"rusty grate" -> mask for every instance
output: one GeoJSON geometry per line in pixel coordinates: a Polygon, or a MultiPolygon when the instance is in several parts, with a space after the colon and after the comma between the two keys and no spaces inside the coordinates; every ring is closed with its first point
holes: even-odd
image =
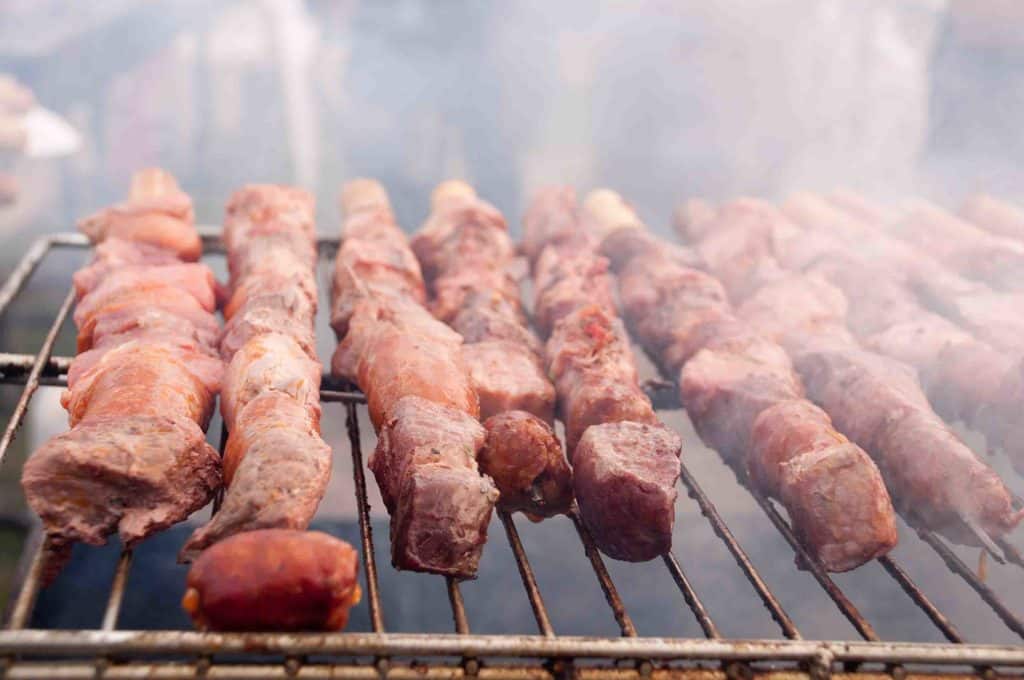
{"type": "MultiPolygon", "coordinates": [[[[373,539],[358,415],[365,398],[358,392],[325,378],[321,396],[326,408],[344,408],[357,505],[368,612],[372,633],[296,634],[228,634],[173,631],[124,631],[117,626],[133,554],[123,551],[115,569],[100,629],[84,631],[27,629],[39,588],[46,538],[34,533],[26,547],[19,586],[0,636],[0,672],[7,678],[240,678],[244,677],[353,678],[444,678],[463,677],[527,679],[574,675],[581,678],[674,677],[751,677],[783,670],[820,678],[832,675],[880,673],[904,678],[910,668],[926,668],[929,674],[991,676],[1024,668],[1024,646],[968,645],[959,631],[891,556],[879,558],[880,564],[949,644],[925,644],[881,641],[871,625],[825,570],[803,551],[789,525],[771,501],[744,485],[843,616],[851,623],[863,641],[807,642],[685,463],[681,467],[681,483],[775,621],[783,640],[725,640],[676,554],[663,555],[663,563],[706,639],[640,637],[601,557],[574,509],[570,518],[622,636],[618,638],[557,636],[513,516],[498,514],[537,626],[537,635],[474,635],[457,580],[446,580],[454,632],[443,636],[386,632],[373,539]],[[245,653],[245,660],[217,658],[245,653]]],[[[71,358],[52,355],[54,345],[73,303],[73,291],[68,292],[36,355],[0,353],[0,382],[25,386],[0,441],[1,462],[22,420],[39,385],[63,385],[71,358]]],[[[1024,639],[1024,623],[938,536],[922,532],[921,536],[951,572],[962,578],[1013,632],[1024,639]]],[[[55,248],[88,248],[88,241],[79,234],[58,234],[37,240],[0,289],[1,317],[48,253],[55,248]]],[[[656,404],[675,407],[672,385],[653,382],[648,387],[656,404]]],[[[222,252],[218,228],[200,228],[208,253],[222,252]]],[[[320,258],[329,262],[338,246],[337,239],[319,239],[320,258]]],[[[1006,559],[1019,562],[1019,555],[1006,549],[1006,559]]]]}

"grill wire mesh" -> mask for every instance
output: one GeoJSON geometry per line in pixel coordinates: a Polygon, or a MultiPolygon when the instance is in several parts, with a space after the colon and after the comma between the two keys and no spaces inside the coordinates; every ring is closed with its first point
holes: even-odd
{"type": "MultiPolygon", "coordinates": [[[[968,645],[959,631],[890,555],[879,558],[881,566],[949,643],[930,644],[881,641],[875,630],[823,568],[804,552],[788,523],[771,501],[746,484],[747,490],[862,641],[807,642],[684,462],[680,481],[768,610],[784,640],[725,640],[677,557],[670,552],[661,558],[706,639],[640,637],[602,559],[574,508],[570,518],[622,636],[617,638],[557,636],[512,516],[498,513],[537,626],[537,635],[473,635],[458,581],[446,579],[454,632],[443,636],[386,632],[371,527],[359,421],[364,395],[325,376],[321,397],[326,408],[344,409],[358,513],[367,606],[372,633],[299,634],[227,634],[173,631],[122,631],[116,627],[132,561],[132,551],[123,551],[117,563],[99,630],[28,630],[44,564],[46,539],[35,530],[25,547],[16,592],[0,634],[0,675],[10,678],[190,678],[294,677],[305,678],[441,678],[473,676],[486,679],[674,677],[741,678],[780,673],[812,676],[885,674],[903,679],[909,672],[948,676],[1020,675],[1024,662],[1024,646],[968,645]]],[[[39,385],[65,386],[70,357],[52,356],[55,343],[74,301],[73,289],[67,293],[36,355],[0,353],[0,382],[25,386],[0,441],[1,463],[22,420],[39,385]]],[[[938,536],[918,532],[945,566],[968,584],[1012,632],[1024,639],[1024,623],[938,536]]],[[[68,232],[41,238],[32,246],[0,289],[0,317],[4,314],[46,255],[56,248],[89,248],[85,237],[68,232]]],[[[678,407],[672,383],[652,381],[645,385],[657,407],[678,407]]],[[[217,228],[203,227],[201,231],[207,253],[223,252],[217,228]]],[[[337,249],[338,239],[319,238],[320,260],[329,262],[337,249]]],[[[1010,545],[1002,545],[1007,559],[1024,569],[1024,562],[1010,545]]]]}

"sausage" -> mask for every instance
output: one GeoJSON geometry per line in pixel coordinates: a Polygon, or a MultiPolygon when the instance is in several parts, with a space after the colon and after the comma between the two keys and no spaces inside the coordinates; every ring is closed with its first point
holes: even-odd
{"type": "Polygon", "coordinates": [[[356,550],[346,542],[321,532],[280,529],[264,529],[236,534],[210,547],[197,558],[189,571],[182,605],[198,629],[228,631],[331,631],[343,629],[348,621],[350,608],[360,601],[361,592],[357,577],[358,557],[356,550]]]}
{"type": "Polygon", "coordinates": [[[543,420],[528,412],[515,410],[501,413],[488,418],[484,423],[487,435],[484,445],[478,456],[481,471],[492,477],[500,493],[499,507],[511,512],[522,510],[533,520],[567,512],[573,499],[571,470],[566,460],[560,443],[550,426],[543,420]]]}

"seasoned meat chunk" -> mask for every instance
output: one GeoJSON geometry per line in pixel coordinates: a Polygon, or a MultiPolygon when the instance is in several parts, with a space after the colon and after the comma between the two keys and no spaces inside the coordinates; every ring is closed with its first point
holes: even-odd
{"type": "Polygon", "coordinates": [[[531,413],[520,411],[505,411],[489,418],[483,423],[488,435],[479,455],[480,470],[493,478],[500,493],[499,506],[508,511],[524,511],[528,517],[537,519],[567,512],[573,499],[571,470],[567,462],[560,442],[548,423],[531,413]]]}
{"type": "Polygon", "coordinates": [[[628,561],[647,561],[670,549],[675,515],[676,485],[679,475],[679,458],[681,443],[679,436],[662,426],[627,422],[593,425],[583,434],[573,460],[573,484],[583,520],[601,551],[613,558],[628,561]]]}

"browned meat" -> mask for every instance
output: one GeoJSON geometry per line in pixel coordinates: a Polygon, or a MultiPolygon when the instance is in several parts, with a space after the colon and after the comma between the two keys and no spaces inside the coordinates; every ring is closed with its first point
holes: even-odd
{"type": "Polygon", "coordinates": [[[194,227],[194,216],[191,199],[181,191],[173,177],[159,170],[147,170],[136,173],[131,198],[124,203],[106,208],[80,221],[77,227],[94,242],[101,242],[113,238],[153,245],[170,251],[182,260],[191,261],[199,260],[202,250],[201,240],[194,227]]]}
{"type": "Polygon", "coordinates": [[[462,354],[462,337],[432,316],[422,305],[425,290],[415,259],[395,221],[384,189],[374,181],[360,180],[346,184],[341,195],[345,221],[334,281],[333,325],[340,341],[332,359],[332,373],[355,381],[367,395],[371,419],[380,438],[369,463],[391,517],[392,563],[398,568],[474,578],[498,492],[490,478],[480,473],[475,460],[486,435],[478,421],[480,405],[462,354]]]}
{"type": "Polygon", "coordinates": [[[369,462],[392,520],[391,526],[392,560],[394,567],[471,578],[475,576],[493,508],[498,498],[498,492],[490,478],[479,473],[476,459],[486,436],[481,424],[466,413],[411,395],[399,400],[380,429],[378,444],[369,462]]]}
{"type": "Polygon", "coordinates": [[[75,385],[62,393],[61,402],[68,412],[71,427],[90,418],[120,415],[166,415],[189,418],[205,429],[212,412],[214,396],[171,349],[158,345],[129,342],[108,351],[91,369],[77,376],[75,385]]]}
{"type": "Polygon", "coordinates": [[[124,267],[137,266],[151,266],[180,265],[181,261],[174,252],[158,246],[119,238],[110,238],[96,244],[91,263],[73,274],[73,282],[79,299],[92,290],[111,273],[124,267]]]}
{"type": "Polygon", "coordinates": [[[989,195],[981,194],[974,194],[965,201],[960,210],[960,215],[966,220],[982,228],[995,235],[1024,241],[1024,209],[1010,203],[989,195]]]}
{"type": "Polygon", "coordinates": [[[439,184],[432,198],[432,214],[412,244],[424,268],[431,292],[431,308],[436,317],[473,333],[462,349],[472,386],[480,398],[480,417],[492,423],[486,455],[491,467],[481,466],[485,473],[500,475],[497,482],[506,510],[522,510],[538,518],[566,511],[571,503],[571,479],[561,451],[561,444],[547,426],[540,427],[532,418],[519,417],[529,413],[547,423],[553,422],[556,394],[540,358],[540,342],[529,328],[521,306],[519,283],[511,274],[514,252],[503,217],[490,205],[480,200],[471,186],[455,180],[439,184]],[[531,490],[536,499],[527,497],[531,490]]]}
{"type": "MultiPolygon", "coordinates": [[[[657,249],[636,250],[637,256],[623,262],[617,273],[619,294],[624,315],[636,338],[650,355],[656,360],[667,375],[677,375],[684,363],[707,342],[707,331],[733,321],[725,291],[720,283],[703,272],[681,266],[678,262],[657,255],[657,249]]],[[[609,250],[611,246],[603,246],[602,250],[609,250]]]]}
{"type": "Polygon", "coordinates": [[[849,570],[886,553],[896,545],[898,538],[892,505],[879,470],[863,450],[834,429],[827,414],[805,399],[778,402],[760,412],[754,422],[751,435],[752,448],[747,460],[747,469],[752,480],[786,507],[798,538],[829,571],[840,572],[849,570]]]}
{"type": "Polygon", "coordinates": [[[912,372],[904,365],[854,348],[846,349],[809,350],[796,357],[796,362],[811,397],[832,416],[838,428],[870,451],[880,467],[891,490],[898,509],[914,522],[941,532],[960,542],[973,543],[973,538],[963,531],[963,518],[975,521],[992,536],[1002,536],[1019,523],[1024,513],[1012,511],[1011,496],[997,475],[949,430],[930,409],[912,372]]]}
{"type": "Polygon", "coordinates": [[[484,421],[487,437],[479,456],[480,469],[493,479],[500,493],[499,505],[509,512],[522,511],[535,520],[568,512],[573,499],[572,472],[565,458],[561,444],[548,423],[531,413],[523,411],[506,410],[484,421]]]}
{"type": "Polygon", "coordinates": [[[672,543],[681,441],[675,433],[660,425],[631,422],[600,423],[588,428],[580,441],[573,458],[574,487],[582,517],[602,552],[616,559],[636,562],[650,560],[668,551],[672,543]]]}
{"type": "Polygon", "coordinates": [[[529,348],[509,341],[493,340],[463,346],[463,353],[469,372],[471,384],[479,396],[480,404],[480,418],[485,419],[504,411],[519,410],[529,412],[549,423],[554,419],[555,389],[543,370],[540,360],[529,348]]]}
{"type": "Polygon", "coordinates": [[[321,370],[319,362],[311,360],[297,343],[287,335],[276,333],[267,333],[254,337],[235,353],[228,367],[224,382],[230,387],[222,393],[221,410],[229,431],[234,431],[236,414],[243,409],[248,402],[260,395],[269,392],[278,392],[288,396],[310,412],[319,421],[320,408],[319,397],[321,370]]]}
{"type": "Polygon", "coordinates": [[[177,293],[172,287],[137,291],[125,290],[118,298],[109,300],[102,308],[96,309],[78,330],[77,351],[82,352],[92,348],[128,340],[139,334],[191,339],[205,347],[215,348],[220,329],[215,317],[190,295],[177,293]]]}
{"type": "Polygon", "coordinates": [[[493,297],[483,294],[467,300],[467,305],[462,308],[450,323],[452,328],[463,337],[465,343],[469,344],[494,340],[504,340],[523,346],[539,357],[542,353],[542,346],[540,341],[530,328],[524,323],[520,309],[511,305],[500,297],[493,297]]]}
{"type": "Polygon", "coordinates": [[[199,629],[225,631],[331,631],[343,629],[347,623],[350,608],[359,602],[362,594],[357,580],[358,554],[348,543],[323,533],[267,529],[244,533],[223,541],[202,554],[189,570],[182,605],[199,629]]]}
{"type": "Polygon", "coordinates": [[[546,345],[548,369],[556,385],[559,412],[565,425],[567,450],[572,461],[577,444],[588,427],[602,423],[625,421],[654,425],[659,423],[649,399],[639,386],[635,364],[622,322],[597,304],[581,307],[560,322],[546,345]]]}
{"type": "MultiPolygon", "coordinates": [[[[311,347],[316,295],[315,250],[312,197],[302,191],[285,187],[256,185],[237,190],[228,204],[224,234],[232,276],[231,297],[224,310],[229,322],[241,317],[246,322],[229,328],[222,339],[221,354],[230,359],[222,393],[221,409],[228,431],[225,468],[229,481],[222,506],[208,524],[195,531],[181,550],[180,559],[188,562],[209,546],[236,534],[259,529],[305,529],[312,519],[330,478],[332,453],[320,435],[320,366],[311,347]]],[[[290,624],[285,619],[277,624],[285,629],[290,624]]]]}
{"type": "Polygon", "coordinates": [[[475,417],[479,417],[480,405],[459,346],[439,344],[432,338],[425,338],[391,328],[382,328],[375,335],[374,342],[362,356],[358,366],[357,383],[366,393],[370,416],[375,427],[379,429],[398,400],[406,396],[415,395],[446,405],[475,417]]]}
{"type": "Polygon", "coordinates": [[[263,292],[257,292],[246,299],[245,304],[228,319],[221,334],[219,344],[221,356],[228,360],[251,339],[266,333],[287,334],[311,358],[316,359],[314,328],[316,308],[303,293],[288,287],[280,289],[268,289],[263,292]]]}
{"type": "Polygon", "coordinates": [[[542,330],[551,332],[545,350],[548,373],[555,382],[559,414],[566,427],[567,451],[574,467],[573,485],[583,521],[601,551],[617,559],[643,562],[670,549],[681,443],[678,437],[661,425],[646,394],[639,388],[636,366],[622,322],[617,318],[608,261],[597,253],[593,216],[578,209],[571,190],[547,189],[538,194],[524,218],[525,252],[539,253],[533,263],[537,321],[542,330]]]}
{"type": "Polygon", "coordinates": [[[608,271],[608,260],[590,250],[564,252],[552,247],[542,252],[534,266],[534,322],[543,337],[547,337],[553,332],[558,322],[580,306],[581,301],[586,301],[608,310],[615,310],[612,278],[608,271]]]}
{"type": "MultiPolygon", "coordinates": [[[[266,427],[253,411],[251,419],[239,418],[235,430],[229,434],[229,445],[243,450],[220,509],[208,524],[196,530],[181,549],[181,561],[191,561],[204,549],[230,536],[255,529],[274,528],[305,529],[313,517],[326,488],[331,468],[331,451],[309,420],[287,423],[277,427],[266,427]]],[[[241,412],[240,417],[254,409],[248,408],[241,412]]],[[[248,406],[257,406],[255,401],[248,406]]]]}
{"type": "MultiPolygon", "coordinates": [[[[217,452],[206,443],[204,431],[224,371],[212,345],[218,330],[212,313],[215,285],[207,267],[183,263],[179,257],[197,258],[200,241],[192,226],[191,203],[168,174],[151,170],[137,174],[129,201],[87,220],[82,227],[98,244],[95,260],[74,279],[80,298],[75,317],[79,327],[79,353],[69,369],[68,389],[61,395],[73,429],[48,441],[31,456],[24,467],[22,482],[28,504],[38,513],[57,553],[65,557],[72,541],[102,544],[110,533],[118,532],[127,546],[184,519],[207,503],[222,481],[217,452]]],[[[61,566],[51,563],[48,577],[61,566]]]]}
{"type": "MultiPolygon", "coordinates": [[[[985,433],[991,448],[1001,447],[1016,459],[1020,454],[1013,435],[1000,421],[990,418],[988,412],[1005,408],[1001,400],[1007,396],[998,389],[1024,353],[1024,328],[1013,311],[1022,304],[1017,293],[996,293],[983,284],[963,279],[913,248],[857,220],[860,213],[880,224],[884,217],[854,208],[847,212],[809,194],[791,198],[785,206],[801,225],[828,239],[834,252],[808,267],[841,289],[850,305],[847,322],[867,347],[895,358],[915,368],[934,408],[947,419],[960,419],[985,433]],[[835,238],[836,224],[846,225],[838,232],[846,234],[846,242],[835,238]],[[923,307],[919,298],[948,318],[943,318],[923,307]]],[[[789,291],[778,291],[771,303],[762,306],[764,319],[801,309],[811,310],[807,301],[795,305],[795,288],[809,277],[795,276],[789,291]]],[[[789,324],[798,341],[811,330],[807,325],[789,324]]],[[[819,295],[818,306],[834,307],[840,323],[839,307],[819,295]]],[[[813,292],[805,285],[804,298],[813,292]]]]}
{"type": "Polygon", "coordinates": [[[86,419],[69,431],[51,439],[38,449],[26,463],[22,475],[22,483],[29,505],[41,518],[52,541],[59,544],[80,541],[96,545],[104,544],[109,534],[117,532],[126,546],[183,520],[206,504],[221,484],[219,455],[206,441],[204,433],[195,422],[182,417],[124,413],[86,419]]]}
{"type": "Polygon", "coordinates": [[[184,293],[194,297],[204,311],[211,312],[215,309],[214,277],[208,267],[198,264],[180,264],[156,267],[144,266],[125,267],[109,273],[101,283],[80,300],[76,306],[73,318],[77,326],[84,327],[95,313],[111,303],[116,303],[124,298],[127,293],[137,294],[143,291],[150,293],[156,298],[175,297],[184,293]]]}
{"type": "Polygon", "coordinates": [[[910,244],[915,244],[959,273],[969,278],[984,281],[999,289],[1010,291],[1024,291],[1024,243],[991,235],[974,225],[958,218],[935,206],[922,201],[913,201],[904,206],[901,215],[887,225],[890,232],[910,244]]]}
{"type": "Polygon", "coordinates": [[[685,364],[679,377],[681,400],[702,439],[727,459],[740,460],[751,448],[751,426],[759,413],[778,402],[803,398],[802,388],[784,351],[775,343],[748,332],[745,337],[726,339],[724,344],[717,338],[696,354],[685,364]]]}
{"type": "Polygon", "coordinates": [[[541,189],[534,195],[523,221],[523,236],[518,249],[529,261],[535,265],[543,250],[548,247],[554,247],[565,253],[595,248],[596,244],[588,231],[582,228],[579,222],[580,218],[575,190],[567,186],[552,186],[541,189]]]}
{"type": "MultiPolygon", "coordinates": [[[[785,352],[773,341],[756,333],[750,325],[734,317],[721,284],[706,274],[689,269],[685,260],[660,244],[635,217],[628,219],[616,214],[623,208],[611,201],[610,217],[595,207],[593,217],[628,227],[609,231],[601,250],[615,254],[620,299],[632,329],[665,370],[679,371],[681,400],[702,439],[721,453],[734,467],[747,470],[752,483],[784,504],[803,545],[830,571],[849,570],[893,548],[897,539],[892,505],[876,466],[865,453],[833,429],[827,415],[802,398],[802,387],[785,352]]],[[[764,318],[784,330],[794,316],[783,313],[764,318]]],[[[756,272],[759,263],[740,250],[744,266],[756,272]]],[[[760,229],[768,222],[758,219],[752,228],[760,229]]]]}
{"type": "Polygon", "coordinates": [[[344,336],[356,303],[369,292],[405,297],[421,304],[426,300],[425,288],[419,264],[406,242],[404,235],[395,223],[389,208],[358,213],[347,219],[345,237],[336,259],[331,320],[332,326],[340,338],[344,336]]]}

